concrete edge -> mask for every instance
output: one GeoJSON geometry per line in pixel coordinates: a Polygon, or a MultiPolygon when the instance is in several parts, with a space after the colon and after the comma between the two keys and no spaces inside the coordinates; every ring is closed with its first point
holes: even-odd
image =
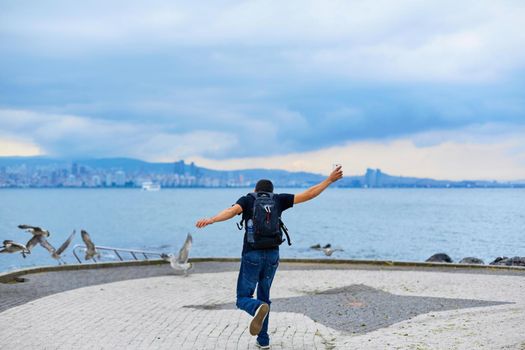
{"type": "Polygon", "coordinates": [[[165,264],[169,263],[161,259],[153,259],[154,260],[112,262],[94,263],[79,264],[61,265],[52,265],[33,267],[24,268],[0,273],[0,283],[11,280],[16,277],[31,274],[49,272],[65,271],[86,270],[117,267],[128,266],[141,266],[165,264]]]}
{"type": "MultiPolygon", "coordinates": [[[[509,270],[523,272],[525,275],[525,267],[513,266],[487,265],[462,264],[454,263],[418,262],[381,260],[330,259],[316,259],[294,258],[283,258],[279,260],[284,263],[339,265],[368,265],[380,267],[403,267],[426,268],[465,269],[509,270]]],[[[168,262],[162,259],[151,259],[153,260],[110,262],[48,266],[43,266],[24,268],[0,273],[0,283],[12,280],[13,278],[29,274],[63,271],[85,270],[129,266],[142,266],[168,264],[168,262]]],[[[216,257],[209,257],[205,258],[191,258],[190,261],[195,263],[204,262],[240,262],[240,258],[216,257]]]]}

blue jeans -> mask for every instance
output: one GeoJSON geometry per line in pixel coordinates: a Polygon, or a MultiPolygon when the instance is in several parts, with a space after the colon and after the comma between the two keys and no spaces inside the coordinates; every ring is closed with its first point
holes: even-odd
{"type": "MultiPolygon", "coordinates": [[[[253,316],[259,306],[263,303],[271,304],[270,297],[270,290],[273,279],[279,263],[279,249],[272,250],[255,250],[247,252],[242,256],[240,270],[237,283],[237,300],[236,304],[238,308],[243,310],[253,316]],[[253,294],[257,286],[257,298],[253,299],[253,294]]],[[[269,345],[268,325],[269,319],[269,313],[258,336],[257,340],[260,345],[269,345]]]]}

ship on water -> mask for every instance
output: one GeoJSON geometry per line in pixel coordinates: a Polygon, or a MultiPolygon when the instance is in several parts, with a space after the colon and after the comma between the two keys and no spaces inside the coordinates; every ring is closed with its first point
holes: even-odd
{"type": "Polygon", "coordinates": [[[145,191],[159,191],[161,188],[160,184],[152,182],[153,181],[147,181],[142,183],[142,190],[145,191]]]}

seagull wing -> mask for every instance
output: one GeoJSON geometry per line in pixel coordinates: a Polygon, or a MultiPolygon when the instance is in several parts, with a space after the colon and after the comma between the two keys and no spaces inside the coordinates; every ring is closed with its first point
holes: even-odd
{"type": "Polygon", "coordinates": [[[90,236],[87,231],[83,230],[81,230],[81,237],[85,244],[89,251],[90,250],[95,250],[95,246],[90,237],[90,236]]]}
{"type": "Polygon", "coordinates": [[[70,244],[73,238],[76,233],[75,229],[72,233],[64,243],[56,250],[56,254],[59,255],[61,255],[67,248],[70,244]]]}
{"type": "Polygon", "coordinates": [[[179,254],[177,258],[177,263],[182,264],[183,264],[187,263],[189,256],[189,252],[191,248],[192,244],[192,238],[191,234],[188,233],[186,240],[182,248],[180,249],[179,254]]]}
{"type": "Polygon", "coordinates": [[[41,230],[41,228],[29,225],[24,224],[20,224],[19,226],[18,224],[18,228],[23,229],[36,229],[41,230]]]}
{"type": "Polygon", "coordinates": [[[48,252],[52,254],[56,252],[56,250],[43,236],[39,236],[39,242],[41,246],[45,248],[48,252]]]}
{"type": "Polygon", "coordinates": [[[27,251],[27,249],[25,245],[19,243],[13,242],[11,242],[11,245],[14,247],[16,247],[25,251],[27,251]]]}
{"type": "Polygon", "coordinates": [[[39,243],[40,243],[40,237],[36,235],[34,235],[26,244],[26,248],[30,251],[39,243]]]}
{"type": "Polygon", "coordinates": [[[326,256],[331,256],[333,254],[334,250],[331,248],[323,248],[323,251],[326,256]]]}
{"type": "Polygon", "coordinates": [[[17,228],[23,229],[33,234],[34,235],[43,235],[48,236],[50,235],[49,231],[43,229],[39,227],[22,224],[17,226],[19,227],[17,228]]]}
{"type": "Polygon", "coordinates": [[[18,224],[18,228],[28,230],[35,232],[43,232],[42,228],[34,226],[23,224],[19,225],[18,224]]]}

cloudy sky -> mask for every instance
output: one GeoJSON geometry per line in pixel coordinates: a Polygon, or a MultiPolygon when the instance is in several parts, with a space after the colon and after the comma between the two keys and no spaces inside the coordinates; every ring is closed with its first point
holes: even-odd
{"type": "Polygon", "coordinates": [[[327,173],[333,163],[342,163],[349,174],[363,173],[366,167],[376,167],[393,174],[455,179],[525,179],[525,3],[521,1],[329,1],[325,0],[271,1],[132,1],[0,0],[0,155],[47,155],[57,157],[134,157],[152,161],[194,160],[200,165],[222,169],[264,167],[327,173]]]}

